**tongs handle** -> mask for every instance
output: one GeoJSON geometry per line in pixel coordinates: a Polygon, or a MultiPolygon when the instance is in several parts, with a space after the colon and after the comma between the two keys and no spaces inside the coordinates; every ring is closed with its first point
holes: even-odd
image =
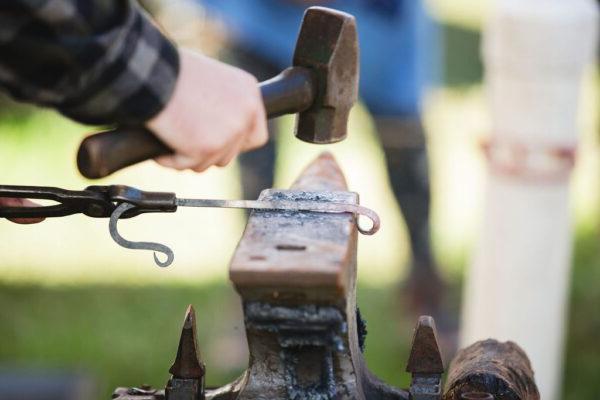
{"type": "Polygon", "coordinates": [[[37,218],[60,217],[81,213],[91,217],[100,218],[109,218],[119,204],[128,203],[133,206],[124,213],[121,218],[130,218],[145,213],[168,212],[175,212],[177,208],[175,193],[166,192],[148,192],[122,185],[100,186],[90,186],[81,191],[68,190],[52,187],[0,185],[0,198],[13,198],[49,200],[59,203],[54,205],[31,207],[0,207],[0,218],[37,218]]]}
{"type": "Polygon", "coordinates": [[[0,197],[5,198],[12,198],[33,199],[54,201],[58,203],[46,206],[24,207],[0,207],[0,218],[37,218],[60,217],[81,213],[93,217],[109,217],[115,206],[100,192],[89,190],[75,191],[52,187],[26,186],[0,185],[0,197]]]}

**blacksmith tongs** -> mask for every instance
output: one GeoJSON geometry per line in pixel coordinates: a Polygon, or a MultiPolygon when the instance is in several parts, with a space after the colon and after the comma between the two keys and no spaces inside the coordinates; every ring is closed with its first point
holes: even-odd
{"type": "Polygon", "coordinates": [[[380,225],[380,219],[374,211],[356,204],[302,200],[225,200],[177,198],[174,192],[149,192],[122,185],[100,186],[90,186],[81,191],[75,191],[49,187],[0,185],[0,197],[45,200],[51,200],[59,204],[31,207],[0,207],[0,218],[37,218],[60,217],[76,214],[82,214],[96,218],[110,218],[109,231],[113,240],[123,247],[131,249],[151,250],[155,252],[154,256],[155,262],[162,267],[168,267],[174,260],[173,250],[161,243],[127,241],[117,231],[117,221],[122,218],[130,218],[144,213],[175,212],[179,206],[186,207],[207,207],[249,209],[258,210],[333,213],[349,213],[367,216],[372,222],[371,228],[364,229],[357,223],[358,231],[369,236],[376,233],[380,225]],[[168,258],[164,261],[159,261],[156,252],[162,253],[168,258]]]}

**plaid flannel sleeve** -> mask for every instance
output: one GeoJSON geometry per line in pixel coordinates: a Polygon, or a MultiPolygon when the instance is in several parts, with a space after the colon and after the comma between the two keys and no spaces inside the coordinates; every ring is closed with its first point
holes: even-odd
{"type": "Polygon", "coordinates": [[[67,116],[81,122],[93,124],[140,124],[158,113],[169,99],[173,91],[179,68],[179,55],[173,44],[165,38],[141,8],[132,0],[0,0],[0,88],[6,89],[15,99],[55,108],[67,116]]]}

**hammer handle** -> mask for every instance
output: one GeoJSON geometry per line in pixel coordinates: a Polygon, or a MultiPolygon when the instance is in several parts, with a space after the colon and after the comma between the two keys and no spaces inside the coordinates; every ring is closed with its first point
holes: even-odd
{"type": "MultiPolygon", "coordinates": [[[[87,178],[94,179],[105,177],[123,168],[143,161],[172,153],[171,149],[161,141],[149,130],[143,127],[123,127],[118,128],[90,135],[82,141],[78,150],[77,163],[80,173],[87,178]]],[[[259,84],[268,119],[286,114],[301,112],[307,109],[313,104],[316,90],[311,72],[307,69],[302,67],[290,67],[275,77],[259,84]]]]}
{"type": "Polygon", "coordinates": [[[315,82],[309,69],[301,67],[289,67],[278,75],[264,82],[259,85],[268,119],[273,118],[283,115],[302,112],[309,108],[314,102],[316,93],[315,82]]]}

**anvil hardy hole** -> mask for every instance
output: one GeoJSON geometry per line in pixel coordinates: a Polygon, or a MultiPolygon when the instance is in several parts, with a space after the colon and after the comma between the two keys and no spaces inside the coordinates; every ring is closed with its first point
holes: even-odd
{"type": "Polygon", "coordinates": [[[282,251],[305,251],[307,247],[303,245],[282,244],[281,244],[280,244],[276,246],[276,249],[282,251]]]}
{"type": "Polygon", "coordinates": [[[298,387],[303,388],[317,388],[322,386],[324,378],[327,372],[326,370],[327,366],[325,359],[327,351],[323,346],[316,346],[306,345],[301,347],[295,348],[291,351],[293,358],[295,377],[298,387]]]}

